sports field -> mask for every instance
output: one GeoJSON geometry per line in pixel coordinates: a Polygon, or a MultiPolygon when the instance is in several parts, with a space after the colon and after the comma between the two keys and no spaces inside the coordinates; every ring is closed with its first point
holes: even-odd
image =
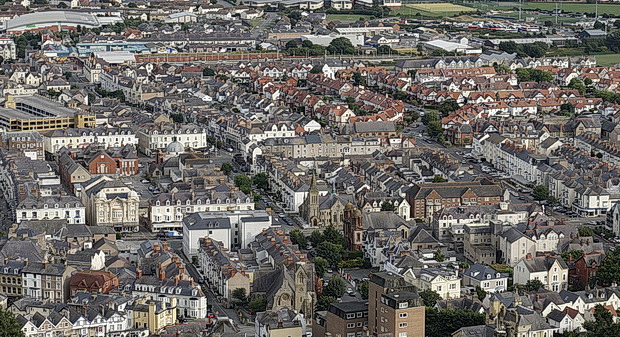
{"type": "Polygon", "coordinates": [[[327,21],[357,21],[361,19],[366,20],[370,19],[370,16],[368,15],[345,14],[328,14],[327,17],[327,21]]]}
{"type": "Polygon", "coordinates": [[[407,4],[401,9],[392,10],[391,14],[396,15],[402,14],[409,15],[415,15],[417,12],[425,16],[432,16],[436,17],[447,16],[451,16],[463,12],[472,12],[477,10],[470,7],[448,3],[421,3],[419,4],[407,4]]]}
{"type": "Polygon", "coordinates": [[[620,63],[620,54],[608,54],[604,55],[594,55],[597,61],[597,65],[604,66],[612,66],[620,63]]]}
{"type": "MultiPolygon", "coordinates": [[[[558,2],[557,7],[559,9],[564,13],[595,13],[595,4],[558,2]]],[[[506,10],[520,7],[518,2],[485,2],[483,3],[472,3],[469,5],[485,10],[506,10]]],[[[525,10],[535,10],[537,9],[547,11],[552,11],[556,9],[556,3],[554,2],[524,2],[522,8],[525,10]]],[[[620,4],[598,4],[598,14],[601,15],[603,14],[616,15],[620,16],[620,4]]]]}

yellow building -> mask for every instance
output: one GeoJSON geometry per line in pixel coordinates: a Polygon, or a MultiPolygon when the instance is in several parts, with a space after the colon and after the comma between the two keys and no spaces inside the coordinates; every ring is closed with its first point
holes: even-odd
{"type": "Polygon", "coordinates": [[[81,128],[94,127],[96,123],[96,116],[77,109],[66,107],[58,102],[52,100],[41,96],[12,96],[8,95],[3,103],[3,107],[0,107],[0,126],[9,131],[40,131],[70,128],[81,128]]]}
{"type": "Polygon", "coordinates": [[[133,327],[137,329],[140,328],[148,328],[151,334],[159,333],[163,328],[169,325],[175,324],[177,320],[177,302],[176,298],[171,298],[169,303],[162,301],[150,300],[135,304],[133,310],[133,327]]]}

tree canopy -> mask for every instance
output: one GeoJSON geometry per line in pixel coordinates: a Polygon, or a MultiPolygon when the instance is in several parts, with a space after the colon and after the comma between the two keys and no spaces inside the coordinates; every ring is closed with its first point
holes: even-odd
{"type": "Polygon", "coordinates": [[[0,337],[25,337],[25,335],[22,331],[20,325],[12,312],[4,308],[0,308],[0,337]]]}

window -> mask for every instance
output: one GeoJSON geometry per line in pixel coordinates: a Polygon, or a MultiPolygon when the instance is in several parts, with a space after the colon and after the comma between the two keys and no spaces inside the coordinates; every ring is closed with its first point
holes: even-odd
{"type": "Polygon", "coordinates": [[[347,326],[347,328],[354,328],[355,327],[355,323],[348,323],[347,326]]]}
{"type": "Polygon", "coordinates": [[[408,303],[406,302],[402,302],[400,303],[399,304],[399,308],[406,308],[408,307],[408,303]]]}
{"type": "Polygon", "coordinates": [[[399,337],[407,337],[407,332],[400,332],[399,335],[399,337]]]}
{"type": "Polygon", "coordinates": [[[405,328],[409,325],[408,324],[407,322],[402,322],[400,323],[399,324],[399,328],[405,328]]]}
{"type": "Polygon", "coordinates": [[[406,318],[408,317],[408,313],[400,313],[399,316],[399,318],[406,318]]]}

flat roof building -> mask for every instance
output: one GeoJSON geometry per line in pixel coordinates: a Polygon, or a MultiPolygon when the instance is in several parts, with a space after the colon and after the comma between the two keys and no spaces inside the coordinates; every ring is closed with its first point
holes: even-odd
{"type": "Polygon", "coordinates": [[[96,121],[94,115],[75,109],[66,107],[59,103],[43,97],[34,95],[36,96],[7,96],[0,108],[0,126],[7,131],[39,131],[70,128],[75,128],[94,127],[96,121]]]}

